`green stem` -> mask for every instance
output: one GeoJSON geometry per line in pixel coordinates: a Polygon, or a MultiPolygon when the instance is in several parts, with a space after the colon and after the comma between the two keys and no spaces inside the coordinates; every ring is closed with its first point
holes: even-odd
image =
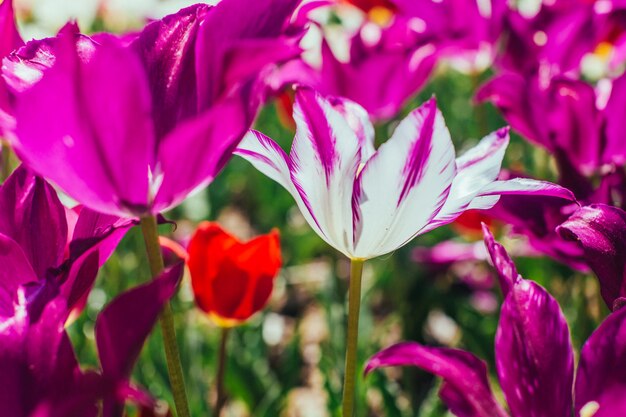
{"type": "Polygon", "coordinates": [[[0,141],[2,144],[2,152],[1,171],[0,175],[1,175],[0,181],[4,182],[8,178],[11,173],[11,149],[7,143],[1,140],[0,141]]]}
{"type": "MultiPolygon", "coordinates": [[[[169,377],[177,415],[180,417],[190,417],[181,363],[176,340],[173,312],[170,303],[167,302],[160,317],[160,324],[162,332],[169,377]]],[[[154,279],[164,271],[164,263],[160,247],[156,216],[152,215],[142,217],[140,223],[146,247],[148,259],[152,276],[154,279]]]]}
{"type": "Polygon", "coordinates": [[[217,393],[217,398],[214,413],[214,417],[219,417],[223,408],[226,403],[227,394],[226,393],[224,381],[226,367],[227,345],[228,337],[230,333],[230,328],[224,327],[221,330],[221,337],[218,358],[216,381],[217,393]]]}
{"type": "Polygon", "coordinates": [[[361,292],[361,285],[363,265],[364,261],[360,260],[352,259],[350,276],[348,302],[348,319],[347,342],[344,381],[344,386],[342,406],[342,417],[353,417],[354,413],[355,392],[358,331],[360,306],[361,292]]]}

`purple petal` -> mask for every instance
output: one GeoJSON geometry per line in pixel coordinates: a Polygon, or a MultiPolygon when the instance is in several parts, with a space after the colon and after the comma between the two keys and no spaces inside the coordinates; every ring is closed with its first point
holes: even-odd
{"type": "Polygon", "coordinates": [[[204,4],[198,4],[183,9],[178,12],[148,24],[132,43],[131,47],[137,50],[148,72],[148,76],[152,98],[153,118],[155,122],[155,132],[157,137],[163,137],[169,132],[173,130],[179,122],[196,115],[198,102],[196,85],[195,60],[195,45],[198,29],[210,7],[204,4]]]}
{"type": "Polygon", "coordinates": [[[442,399],[454,414],[460,417],[507,417],[506,413],[496,401],[489,386],[485,363],[470,353],[455,349],[426,347],[414,342],[405,342],[387,348],[374,355],[367,363],[365,373],[369,373],[377,368],[391,366],[414,366],[439,376],[445,381],[440,393],[442,399]]]}
{"type": "Polygon", "coordinates": [[[251,2],[240,0],[223,0],[209,11],[197,35],[196,52],[196,71],[198,75],[198,101],[200,109],[207,109],[234,85],[238,85],[249,82],[270,65],[282,62],[299,54],[300,51],[293,39],[283,36],[283,30],[300,0],[266,0],[251,2]]]}
{"type": "Polygon", "coordinates": [[[496,242],[488,227],[484,223],[481,228],[483,228],[484,242],[492,262],[498,274],[500,284],[504,297],[507,297],[513,287],[521,278],[518,273],[515,265],[502,245],[496,242]]]}
{"type": "Polygon", "coordinates": [[[31,267],[30,262],[23,250],[14,240],[4,235],[0,234],[0,265],[3,265],[0,269],[0,324],[3,317],[11,317],[15,312],[15,306],[18,288],[24,284],[38,282],[38,277],[31,267]]]}
{"type": "Polygon", "coordinates": [[[596,95],[594,89],[585,82],[564,77],[556,77],[547,81],[537,76],[526,76],[516,73],[505,73],[493,79],[480,89],[476,96],[478,100],[491,100],[502,113],[511,127],[530,140],[544,147],[555,154],[557,161],[564,159],[580,169],[587,170],[597,167],[599,163],[601,140],[597,137],[600,130],[600,115],[596,107],[596,95]]]}
{"type": "Polygon", "coordinates": [[[576,376],[575,393],[575,408],[577,416],[584,409],[588,414],[594,417],[611,417],[626,414],[626,397],[625,393],[626,381],[626,308],[622,308],[608,316],[605,320],[590,337],[582,348],[576,376]]]}
{"type": "Polygon", "coordinates": [[[161,212],[173,207],[183,201],[187,196],[209,184],[231,158],[236,147],[247,131],[255,115],[252,109],[246,101],[246,95],[230,97],[216,104],[209,110],[197,117],[180,124],[163,139],[159,145],[157,170],[152,173],[155,195],[152,209],[153,213],[161,212]]]}
{"type": "Polygon", "coordinates": [[[602,296],[609,308],[614,309],[616,299],[626,296],[626,213],[618,208],[601,204],[581,207],[558,228],[559,234],[565,239],[578,242],[584,251],[586,261],[598,277],[600,283],[602,296]]]}
{"type": "Polygon", "coordinates": [[[611,93],[610,97],[606,105],[604,113],[606,121],[606,139],[607,143],[604,152],[603,158],[605,163],[613,163],[619,165],[623,165],[626,161],[626,146],[623,139],[623,110],[626,105],[626,75],[622,75],[613,81],[611,93]]]}
{"type": "Polygon", "coordinates": [[[148,172],[150,167],[154,168],[154,135],[151,120],[151,99],[141,62],[120,40],[109,36],[100,36],[97,43],[68,31],[54,40],[53,49],[55,58],[51,67],[42,71],[41,79],[15,96],[16,137],[13,143],[16,151],[31,168],[57,184],[72,197],[92,209],[107,213],[129,216],[146,212],[149,203],[148,172]],[[65,169],[58,169],[61,164],[65,169]]]}
{"type": "Polygon", "coordinates": [[[390,252],[405,244],[418,234],[439,212],[446,200],[455,174],[454,151],[450,136],[442,116],[436,107],[433,99],[409,114],[396,129],[391,139],[384,143],[367,162],[361,171],[355,183],[353,205],[355,213],[355,253],[357,257],[369,258],[390,252]]]}
{"type": "Polygon", "coordinates": [[[59,200],[55,190],[41,178],[34,175],[25,166],[20,166],[7,180],[0,188],[0,233],[14,240],[22,249],[26,255],[37,277],[42,279],[46,277],[46,272],[50,269],[59,267],[64,260],[68,229],[64,207],[59,200]]]}
{"type": "Polygon", "coordinates": [[[500,320],[495,340],[496,364],[501,386],[513,415],[521,417],[551,416],[556,417],[569,417],[571,413],[573,372],[573,354],[567,322],[557,302],[545,289],[533,282],[520,278],[512,261],[502,246],[496,242],[488,229],[484,226],[485,242],[498,273],[505,298],[501,311],[500,320]]]}
{"type": "Polygon", "coordinates": [[[165,271],[160,277],[147,284],[135,288],[121,295],[111,302],[100,314],[97,320],[95,329],[96,339],[103,374],[112,380],[126,380],[129,376],[145,340],[151,331],[164,305],[174,294],[182,275],[184,267],[182,262],[165,271]]]}

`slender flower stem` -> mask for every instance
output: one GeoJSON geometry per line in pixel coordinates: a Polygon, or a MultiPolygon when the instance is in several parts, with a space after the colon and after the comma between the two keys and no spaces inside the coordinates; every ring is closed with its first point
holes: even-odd
{"type": "Polygon", "coordinates": [[[214,417],[219,417],[222,410],[226,402],[226,396],[227,398],[224,381],[226,367],[227,345],[228,337],[230,333],[230,328],[224,327],[221,330],[221,337],[218,357],[216,381],[217,391],[217,398],[214,413],[214,417]]]}
{"type": "MultiPolygon", "coordinates": [[[[160,323],[162,331],[169,377],[176,410],[178,417],[190,417],[181,363],[176,340],[173,312],[170,303],[166,303],[160,318],[160,323]]],[[[155,215],[150,215],[141,218],[140,222],[147,251],[148,259],[152,276],[154,279],[164,271],[164,263],[158,239],[157,220],[155,215]]]]}
{"type": "Polygon", "coordinates": [[[343,399],[342,404],[342,417],[353,417],[354,413],[356,370],[358,332],[361,292],[361,286],[363,265],[364,261],[360,260],[352,259],[350,276],[348,302],[348,319],[347,344],[345,366],[343,399]]]}
{"type": "Polygon", "coordinates": [[[8,144],[0,139],[0,141],[2,144],[2,153],[1,170],[0,177],[1,175],[0,181],[3,182],[8,178],[11,172],[11,149],[8,144]]]}

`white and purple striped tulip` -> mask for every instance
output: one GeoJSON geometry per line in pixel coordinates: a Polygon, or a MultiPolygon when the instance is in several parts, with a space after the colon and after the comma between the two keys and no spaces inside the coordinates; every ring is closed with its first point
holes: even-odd
{"type": "Polygon", "coordinates": [[[546,195],[574,199],[570,191],[552,183],[523,179],[497,181],[505,149],[509,140],[507,127],[487,136],[476,146],[457,159],[448,129],[434,99],[428,101],[401,121],[391,138],[378,149],[374,149],[374,130],[364,109],[355,103],[342,99],[327,99],[307,88],[297,89],[293,116],[298,127],[289,156],[271,139],[256,130],[248,133],[235,152],[250,162],[263,173],[280,184],[293,195],[304,217],[323,240],[352,259],[365,260],[389,253],[404,245],[417,236],[454,220],[467,209],[490,209],[502,194],[546,195]]]}

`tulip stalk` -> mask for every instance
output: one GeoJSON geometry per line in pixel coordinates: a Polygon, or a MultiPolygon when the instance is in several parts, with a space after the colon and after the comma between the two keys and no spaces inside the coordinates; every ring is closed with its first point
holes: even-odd
{"type": "MultiPolygon", "coordinates": [[[[162,332],[169,377],[177,415],[180,417],[190,417],[185,386],[179,352],[177,345],[173,313],[170,302],[166,302],[164,306],[160,319],[160,324],[162,332]]],[[[148,259],[152,277],[156,279],[164,270],[164,262],[158,238],[157,220],[155,215],[150,215],[142,217],[140,223],[146,247],[148,259]]]]}
{"type": "Polygon", "coordinates": [[[351,266],[348,297],[348,320],[346,356],[344,371],[344,385],[342,405],[342,417],[352,417],[354,413],[356,373],[356,369],[358,338],[358,331],[360,307],[362,274],[363,266],[364,261],[359,259],[351,259],[351,266]]]}
{"type": "Polygon", "coordinates": [[[216,380],[217,398],[214,413],[214,417],[219,417],[222,410],[226,402],[226,394],[224,381],[226,368],[227,352],[227,343],[231,328],[226,327],[221,328],[221,334],[218,358],[216,380]]]}

